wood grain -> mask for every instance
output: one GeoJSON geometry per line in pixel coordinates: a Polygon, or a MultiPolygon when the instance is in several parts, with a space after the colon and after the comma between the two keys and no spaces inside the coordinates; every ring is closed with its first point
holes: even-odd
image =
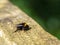
{"type": "Polygon", "coordinates": [[[6,4],[5,7],[0,9],[0,45],[60,45],[60,40],[58,40],[58,39],[47,32],[34,20],[22,11],[20,10],[22,9],[20,9],[16,6],[12,4],[10,2],[6,4]],[[16,29],[16,25],[22,22],[26,22],[31,28],[30,30],[26,31],[20,31],[14,32],[16,29]]]}

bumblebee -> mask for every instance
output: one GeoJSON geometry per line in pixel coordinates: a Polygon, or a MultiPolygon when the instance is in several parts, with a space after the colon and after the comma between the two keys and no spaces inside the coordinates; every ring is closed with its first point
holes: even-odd
{"type": "Polygon", "coordinates": [[[21,24],[17,24],[17,30],[15,32],[19,30],[23,30],[26,31],[32,28],[30,27],[28,27],[30,26],[25,23],[19,23],[21,24]]]}

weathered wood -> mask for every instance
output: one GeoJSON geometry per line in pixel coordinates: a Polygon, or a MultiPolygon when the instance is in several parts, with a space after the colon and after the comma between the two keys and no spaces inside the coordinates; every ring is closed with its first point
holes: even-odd
{"type": "Polygon", "coordinates": [[[10,3],[8,3],[4,6],[6,7],[1,8],[0,11],[0,45],[60,45],[60,40],[59,40],[55,37],[50,34],[43,29],[39,24],[26,14],[17,7],[14,5],[10,3]],[[27,31],[22,31],[14,32],[16,29],[16,24],[22,23],[20,22],[25,22],[32,27],[32,29],[27,31]]]}
{"type": "Polygon", "coordinates": [[[0,0],[0,8],[3,8],[8,2],[8,0],[0,0]]]}

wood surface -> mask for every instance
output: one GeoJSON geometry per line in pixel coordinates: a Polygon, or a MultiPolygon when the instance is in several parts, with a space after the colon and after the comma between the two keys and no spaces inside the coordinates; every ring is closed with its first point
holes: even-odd
{"type": "Polygon", "coordinates": [[[20,9],[16,6],[12,4],[9,2],[2,8],[0,8],[0,45],[60,45],[60,40],[59,40],[55,37],[49,33],[44,30],[39,24],[25,13],[20,9]],[[16,25],[22,22],[26,22],[31,28],[30,30],[26,31],[20,31],[14,32],[16,29],[16,25]]]}

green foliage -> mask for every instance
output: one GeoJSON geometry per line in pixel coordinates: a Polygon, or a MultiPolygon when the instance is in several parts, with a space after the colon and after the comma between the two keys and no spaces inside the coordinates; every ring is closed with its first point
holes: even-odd
{"type": "Polygon", "coordinates": [[[10,0],[12,3],[16,5],[20,8],[31,17],[35,20],[47,31],[56,36],[60,39],[60,35],[59,37],[60,33],[60,0],[10,0]]]}

